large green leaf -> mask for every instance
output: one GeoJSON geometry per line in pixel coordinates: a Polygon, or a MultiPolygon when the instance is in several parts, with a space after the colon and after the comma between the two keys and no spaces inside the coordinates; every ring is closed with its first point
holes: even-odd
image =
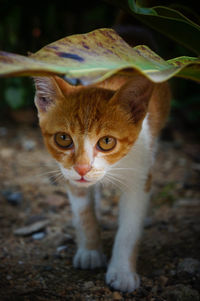
{"type": "Polygon", "coordinates": [[[138,46],[132,49],[113,29],[99,29],[86,34],[69,36],[46,46],[34,54],[32,54],[28,57],[4,52],[0,52],[0,76],[26,76],[58,74],[62,76],[67,80],[76,83],[80,83],[85,85],[97,82],[105,79],[118,72],[132,74],[136,69],[154,82],[161,82],[167,80],[175,75],[193,79],[200,82],[200,59],[191,57],[182,57],[166,61],[164,60],[146,46],[138,46]]]}
{"type": "Polygon", "coordinates": [[[182,13],[177,10],[164,6],[145,7],[140,3],[143,1],[129,0],[106,0],[128,11],[141,21],[156,30],[162,33],[181,44],[188,49],[199,55],[200,53],[200,26],[186,17],[182,13]]]}

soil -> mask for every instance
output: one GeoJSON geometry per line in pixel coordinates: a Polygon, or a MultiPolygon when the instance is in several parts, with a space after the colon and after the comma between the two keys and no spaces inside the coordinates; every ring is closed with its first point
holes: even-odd
{"type": "MultiPolygon", "coordinates": [[[[29,125],[1,122],[0,127],[0,273],[0,300],[138,300],[147,300],[151,301],[168,300],[175,300],[194,301],[199,300],[200,268],[199,232],[200,194],[199,180],[200,166],[200,148],[193,136],[173,130],[170,140],[161,140],[158,144],[158,151],[155,162],[153,186],[150,206],[143,233],[138,262],[138,271],[141,276],[141,287],[131,294],[113,291],[104,283],[106,269],[91,270],[75,270],[72,265],[72,259],[76,249],[71,211],[67,197],[64,180],[58,175],[56,165],[45,149],[39,129],[29,125]]],[[[110,257],[113,240],[117,225],[118,201],[119,195],[115,188],[104,188],[102,199],[101,210],[101,220],[102,236],[106,255],[110,257]]]]}

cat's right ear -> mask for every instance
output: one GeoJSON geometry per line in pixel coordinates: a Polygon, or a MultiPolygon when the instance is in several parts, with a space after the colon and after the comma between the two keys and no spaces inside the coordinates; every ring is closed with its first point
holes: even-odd
{"type": "Polygon", "coordinates": [[[46,77],[34,77],[33,79],[35,84],[36,92],[34,101],[37,108],[40,113],[43,113],[47,111],[50,106],[56,102],[56,98],[59,91],[57,88],[56,82],[55,81],[53,77],[48,77],[50,76],[46,77]]]}
{"type": "Polygon", "coordinates": [[[58,101],[62,99],[67,93],[71,93],[74,89],[74,87],[69,85],[65,81],[60,78],[56,76],[46,76],[44,77],[33,77],[33,78],[35,85],[36,90],[35,99],[35,104],[37,108],[40,113],[44,113],[48,111],[49,107],[54,104],[58,101]]]}

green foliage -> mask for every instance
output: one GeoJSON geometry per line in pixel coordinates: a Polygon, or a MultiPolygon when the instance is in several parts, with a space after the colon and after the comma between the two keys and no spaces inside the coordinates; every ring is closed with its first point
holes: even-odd
{"type": "Polygon", "coordinates": [[[6,103],[10,108],[15,110],[20,108],[22,107],[26,107],[32,104],[33,102],[33,88],[30,82],[30,80],[18,78],[8,78],[5,82],[4,98],[6,103]]]}
{"type": "MultiPolygon", "coordinates": [[[[87,0],[79,3],[71,1],[59,1],[49,0],[48,2],[36,0],[31,2],[27,1],[11,0],[13,1],[1,0],[0,19],[0,49],[20,54],[27,55],[27,51],[35,52],[43,46],[62,37],[75,33],[87,32],[96,28],[105,26],[110,28],[115,20],[116,9],[98,0],[91,1],[87,0]]],[[[20,78],[16,81],[14,79],[0,78],[0,111],[3,112],[2,108],[9,107],[13,110],[13,107],[21,107],[33,105],[33,85],[30,79],[20,78]],[[17,98],[14,105],[12,95],[16,92],[17,98]],[[18,100],[21,94],[23,100],[18,100]],[[5,91],[9,88],[9,92],[5,91]]]]}
{"type": "Polygon", "coordinates": [[[0,108],[7,106],[14,110],[24,107],[28,107],[33,105],[33,95],[34,91],[32,81],[28,78],[4,78],[6,79],[1,79],[0,84],[0,96],[2,101],[0,101],[0,108]]]}
{"type": "Polygon", "coordinates": [[[156,5],[151,7],[149,7],[146,0],[144,5],[143,2],[145,1],[129,0],[109,0],[114,4],[126,10],[130,13],[136,18],[150,27],[158,31],[187,48],[198,55],[200,52],[200,25],[191,20],[178,10],[178,5],[176,5],[177,9],[170,7],[169,4],[165,6],[156,5]]]}
{"type": "Polygon", "coordinates": [[[175,190],[176,192],[176,186],[174,182],[171,182],[164,186],[160,192],[155,196],[154,195],[153,202],[154,206],[159,207],[163,206],[164,205],[172,206],[174,203],[176,199],[174,192],[175,190]]]}

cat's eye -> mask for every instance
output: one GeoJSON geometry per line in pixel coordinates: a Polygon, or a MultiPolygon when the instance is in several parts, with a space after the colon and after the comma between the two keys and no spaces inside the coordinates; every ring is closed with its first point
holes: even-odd
{"type": "Polygon", "coordinates": [[[114,148],[116,145],[116,139],[112,137],[108,136],[107,136],[100,138],[98,142],[97,143],[97,148],[102,151],[109,151],[113,149],[114,149],[114,148]]]}
{"type": "Polygon", "coordinates": [[[67,134],[62,132],[58,132],[60,133],[56,133],[54,137],[55,141],[56,144],[60,147],[67,149],[69,149],[73,147],[73,141],[70,135],[67,134]]]}

